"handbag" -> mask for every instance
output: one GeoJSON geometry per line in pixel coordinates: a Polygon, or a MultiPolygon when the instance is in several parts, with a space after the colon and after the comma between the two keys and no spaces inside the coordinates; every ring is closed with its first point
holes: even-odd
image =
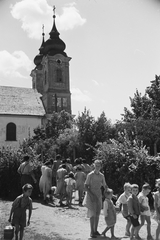
{"type": "Polygon", "coordinates": [[[13,226],[9,225],[8,227],[7,225],[4,229],[4,239],[10,240],[8,239],[13,239],[14,235],[14,230],[13,226]]]}

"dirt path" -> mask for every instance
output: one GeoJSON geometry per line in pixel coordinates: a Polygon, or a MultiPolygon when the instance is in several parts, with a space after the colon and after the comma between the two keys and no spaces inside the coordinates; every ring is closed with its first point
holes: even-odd
{"type": "MultiPolygon", "coordinates": [[[[89,231],[89,219],[86,218],[86,208],[78,206],[77,202],[75,201],[72,209],[68,209],[67,207],[56,207],[44,205],[37,202],[33,202],[33,212],[31,220],[31,224],[26,228],[25,233],[24,240],[65,240],[88,240],[90,232],[89,231]]],[[[12,202],[4,201],[0,200],[0,239],[3,240],[3,233],[4,227],[8,224],[7,220],[8,220],[10,210],[12,202]]],[[[115,229],[115,235],[123,239],[126,221],[125,221],[120,212],[117,216],[117,223],[115,229]]],[[[99,228],[99,232],[102,232],[105,226],[105,225],[102,213],[100,217],[99,228]]],[[[152,234],[155,239],[155,231],[158,224],[152,219],[152,234]]],[[[146,239],[146,225],[140,230],[140,236],[144,239],[146,239]]],[[[95,239],[104,239],[106,238],[101,237],[95,239]]],[[[107,236],[110,237],[110,233],[108,231],[107,236]]]]}

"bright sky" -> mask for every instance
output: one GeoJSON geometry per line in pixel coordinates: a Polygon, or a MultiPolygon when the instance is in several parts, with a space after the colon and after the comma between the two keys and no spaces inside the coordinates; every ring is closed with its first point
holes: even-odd
{"type": "Polygon", "coordinates": [[[42,34],[42,24],[45,24],[45,39],[47,40],[53,24],[53,5],[56,5],[56,24],[57,28],[60,33],[60,37],[66,44],[66,54],[73,59],[70,62],[70,75],[72,99],[72,113],[76,115],[84,111],[85,107],[91,111],[91,115],[97,118],[104,111],[107,118],[112,120],[121,119],[121,114],[124,113],[124,107],[130,108],[130,102],[129,97],[133,97],[137,88],[143,94],[147,86],[150,86],[150,81],[155,78],[155,74],[160,75],[160,1],[156,0],[51,0],[0,0],[0,31],[1,35],[0,40],[0,85],[5,86],[32,87],[30,73],[35,66],[33,62],[34,57],[40,52],[38,50],[41,44],[42,34]]]}

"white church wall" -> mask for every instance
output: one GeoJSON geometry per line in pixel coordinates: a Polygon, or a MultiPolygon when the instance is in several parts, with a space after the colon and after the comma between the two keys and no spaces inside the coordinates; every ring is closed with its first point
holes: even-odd
{"type": "Polygon", "coordinates": [[[20,143],[21,142],[25,139],[33,136],[34,134],[33,130],[37,127],[40,126],[41,126],[42,120],[42,118],[37,116],[33,116],[11,115],[1,115],[0,118],[0,146],[18,148],[20,143]],[[16,141],[6,141],[6,127],[8,123],[14,123],[16,126],[16,141]]]}

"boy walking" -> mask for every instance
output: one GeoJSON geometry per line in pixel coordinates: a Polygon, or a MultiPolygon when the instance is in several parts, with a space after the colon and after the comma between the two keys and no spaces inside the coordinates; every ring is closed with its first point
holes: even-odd
{"type": "Polygon", "coordinates": [[[129,197],[131,194],[131,184],[129,183],[125,183],[124,186],[124,191],[119,197],[116,203],[116,206],[119,207],[120,207],[121,203],[122,205],[122,211],[121,209],[123,217],[127,220],[127,222],[125,230],[125,237],[130,237],[130,232],[131,222],[130,217],[128,212],[128,208],[127,201],[129,197]]]}
{"type": "Polygon", "coordinates": [[[142,186],[142,190],[139,194],[138,197],[140,204],[140,209],[141,213],[140,217],[141,221],[140,228],[144,225],[145,221],[147,222],[147,240],[153,240],[153,237],[151,235],[151,217],[150,219],[151,214],[147,195],[150,193],[151,189],[150,185],[147,183],[142,186]]]}
{"type": "Polygon", "coordinates": [[[30,224],[30,220],[32,213],[32,199],[29,197],[31,196],[33,187],[29,184],[25,184],[22,188],[23,192],[23,194],[19,196],[14,200],[10,213],[9,220],[7,221],[11,222],[12,225],[15,226],[15,240],[22,240],[23,238],[24,230],[25,226],[30,224]],[[27,208],[29,211],[28,217],[28,221],[27,221],[26,217],[27,218],[26,212],[27,208]],[[18,238],[19,233],[20,233],[20,237],[18,238]]]}
{"type": "Polygon", "coordinates": [[[138,219],[140,214],[140,204],[137,195],[139,191],[139,186],[136,184],[132,184],[131,187],[131,194],[128,199],[127,201],[128,207],[128,211],[130,216],[131,224],[131,229],[130,240],[133,240],[135,235],[136,240],[141,240],[140,235],[139,237],[140,224],[138,219]]]}

